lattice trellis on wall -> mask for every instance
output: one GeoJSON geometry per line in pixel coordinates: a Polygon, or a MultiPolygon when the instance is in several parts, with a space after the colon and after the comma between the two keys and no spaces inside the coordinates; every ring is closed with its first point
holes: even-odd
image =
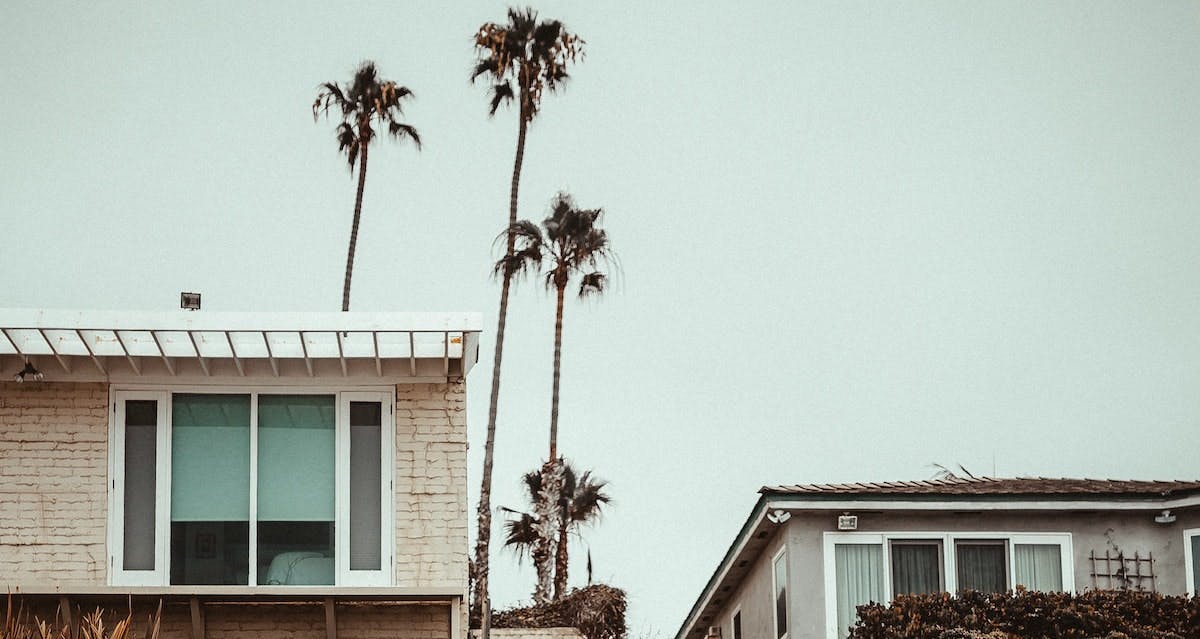
{"type": "Polygon", "coordinates": [[[1114,553],[1107,549],[1101,557],[1094,549],[1090,553],[1092,587],[1096,589],[1125,590],[1134,590],[1156,592],[1155,561],[1151,552],[1144,556],[1136,551],[1130,557],[1122,551],[1114,553]]]}

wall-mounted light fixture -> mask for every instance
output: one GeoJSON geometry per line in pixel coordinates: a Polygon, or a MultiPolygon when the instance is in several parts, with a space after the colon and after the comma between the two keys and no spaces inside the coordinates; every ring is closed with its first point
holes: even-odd
{"type": "Polygon", "coordinates": [[[1154,520],[1156,523],[1163,524],[1168,524],[1176,522],[1176,516],[1168,509],[1161,511],[1161,514],[1156,516],[1154,520]]]}
{"type": "Polygon", "coordinates": [[[20,372],[13,376],[14,381],[18,383],[23,383],[28,377],[34,381],[42,381],[44,378],[44,374],[35,368],[27,358],[24,367],[20,372]]]}
{"type": "Polygon", "coordinates": [[[180,292],[181,308],[187,310],[199,310],[201,306],[201,294],[192,292],[180,292]]]}
{"type": "Polygon", "coordinates": [[[792,515],[788,512],[781,509],[777,509],[766,514],[767,519],[773,523],[777,524],[781,524],[789,520],[792,515]]]}

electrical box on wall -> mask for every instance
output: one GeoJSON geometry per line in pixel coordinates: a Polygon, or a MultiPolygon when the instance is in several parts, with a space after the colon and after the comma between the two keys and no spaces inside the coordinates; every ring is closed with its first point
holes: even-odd
{"type": "Polygon", "coordinates": [[[858,516],[848,515],[840,515],[838,518],[838,530],[857,530],[858,516]]]}

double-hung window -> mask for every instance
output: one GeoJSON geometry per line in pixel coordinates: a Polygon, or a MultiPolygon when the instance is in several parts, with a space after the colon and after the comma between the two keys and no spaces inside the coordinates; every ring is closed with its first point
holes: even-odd
{"type": "Polygon", "coordinates": [[[111,583],[115,585],[329,585],[389,585],[392,581],[392,483],[394,422],[390,392],[286,392],[273,389],[247,392],[114,391],[113,400],[109,538],[111,583]]]}
{"type": "Polygon", "coordinates": [[[788,622],[787,553],[785,547],[774,556],[772,564],[772,584],[774,615],[774,639],[785,639],[788,635],[788,622]]]}
{"type": "Polygon", "coordinates": [[[1073,590],[1071,537],[1065,533],[826,533],[824,543],[827,634],[829,639],[845,637],[856,618],[856,607],[870,602],[886,603],[899,595],[965,591],[1002,592],[1020,587],[1030,590],[1053,591],[1073,590]]]}

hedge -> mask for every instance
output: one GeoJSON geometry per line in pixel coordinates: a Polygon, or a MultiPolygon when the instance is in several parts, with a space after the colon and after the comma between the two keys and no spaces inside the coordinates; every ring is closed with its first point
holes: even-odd
{"type": "Polygon", "coordinates": [[[991,594],[969,591],[955,597],[946,593],[898,597],[889,605],[871,603],[858,607],[858,619],[850,632],[850,639],[1121,639],[1200,639],[1200,597],[1168,596],[1150,592],[1093,590],[1078,594],[1019,591],[1015,593],[991,594]]]}

